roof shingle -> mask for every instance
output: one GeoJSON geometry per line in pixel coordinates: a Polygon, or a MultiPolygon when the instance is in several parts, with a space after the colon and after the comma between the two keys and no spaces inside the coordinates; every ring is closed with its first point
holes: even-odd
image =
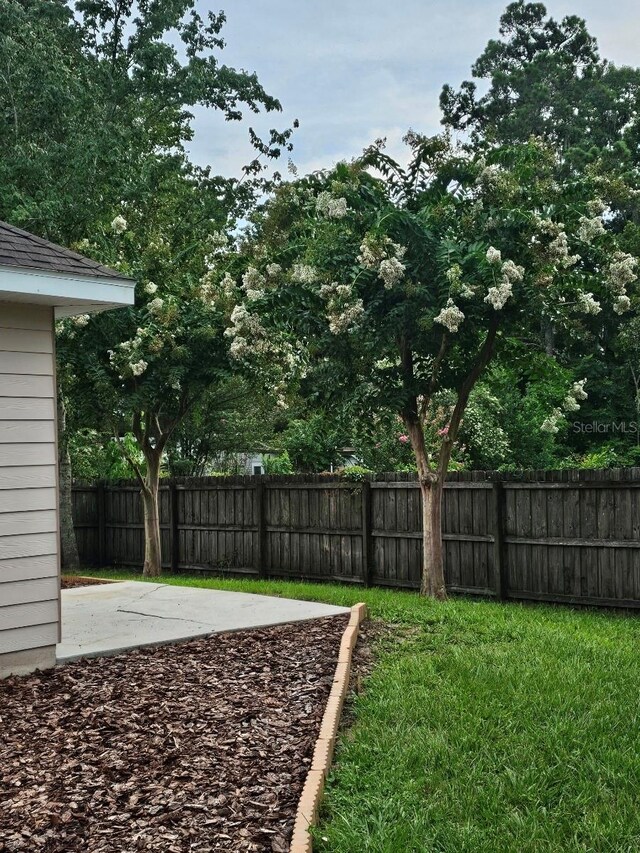
{"type": "Polygon", "coordinates": [[[0,265],[23,269],[31,269],[85,277],[116,279],[131,281],[128,277],[66,248],[50,242],[0,220],[0,265]]]}

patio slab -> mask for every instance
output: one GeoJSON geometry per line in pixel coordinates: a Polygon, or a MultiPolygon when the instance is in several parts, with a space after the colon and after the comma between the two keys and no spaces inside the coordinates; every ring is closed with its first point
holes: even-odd
{"type": "Polygon", "coordinates": [[[347,613],[349,609],[325,604],[251,594],[131,581],[72,588],[62,590],[62,642],[57,645],[57,661],[61,663],[79,658],[108,655],[143,646],[159,645],[209,634],[295,622],[347,613]]]}

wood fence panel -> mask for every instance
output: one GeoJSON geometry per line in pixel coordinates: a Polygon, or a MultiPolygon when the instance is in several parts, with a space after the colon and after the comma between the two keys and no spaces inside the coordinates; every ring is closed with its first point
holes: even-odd
{"type": "Polygon", "coordinates": [[[99,532],[98,519],[97,486],[88,486],[78,485],[73,487],[72,496],[72,507],[79,557],[81,564],[98,565],[99,543],[98,538],[99,532]]]}
{"type": "MultiPolygon", "coordinates": [[[[163,481],[159,497],[163,566],[175,570],[217,572],[376,584],[401,588],[419,588],[422,557],[422,520],[420,490],[414,474],[382,474],[360,484],[325,475],[206,478],[163,481]]],[[[443,530],[446,583],[451,590],[507,598],[640,607],[640,468],[615,471],[540,471],[501,474],[493,472],[460,472],[449,475],[443,497],[443,530]]],[[[131,482],[112,484],[76,484],[73,491],[73,506],[80,557],[84,564],[142,566],[144,548],[144,526],[139,487],[131,482]]]]}
{"type": "Polygon", "coordinates": [[[265,496],[266,564],[271,575],[286,577],[300,577],[308,579],[331,578],[351,581],[362,579],[364,569],[361,524],[362,512],[361,489],[355,485],[352,489],[342,488],[342,484],[322,484],[314,481],[307,484],[265,483],[265,496]]]}

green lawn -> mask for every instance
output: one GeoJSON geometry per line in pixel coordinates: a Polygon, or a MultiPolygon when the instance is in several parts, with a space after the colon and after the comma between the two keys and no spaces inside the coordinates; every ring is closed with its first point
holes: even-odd
{"type": "Polygon", "coordinates": [[[640,851],[640,620],[610,613],[454,599],[444,604],[421,600],[411,593],[298,583],[178,578],[166,578],[166,582],[289,596],[348,605],[364,599],[372,616],[392,624],[392,634],[379,644],[377,666],[355,702],[355,723],[342,736],[314,848],[323,853],[408,853],[415,851],[510,853],[530,851],[640,851]]]}

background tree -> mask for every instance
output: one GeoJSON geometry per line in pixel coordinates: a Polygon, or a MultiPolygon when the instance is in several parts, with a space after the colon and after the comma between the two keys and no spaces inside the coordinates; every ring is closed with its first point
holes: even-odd
{"type": "Polygon", "coordinates": [[[618,170],[638,163],[640,69],[617,66],[600,58],[596,40],[591,36],[583,19],[574,15],[565,17],[559,22],[548,16],[544,4],[519,1],[508,5],[500,20],[500,39],[492,39],[472,67],[472,80],[464,81],[457,91],[449,84],[444,86],[440,98],[444,125],[451,130],[468,132],[474,144],[507,144],[526,141],[532,136],[541,137],[562,156],[563,165],[581,168],[587,163],[603,157],[618,170]],[[478,96],[476,80],[489,82],[485,94],[478,96]]]}
{"type": "MultiPolygon", "coordinates": [[[[332,174],[312,176],[281,189],[259,218],[245,252],[247,267],[240,290],[245,299],[231,314],[232,355],[245,360],[269,335],[290,336],[301,353],[301,389],[341,391],[349,396],[365,419],[384,408],[400,415],[413,450],[422,495],[424,560],[421,592],[439,597],[445,596],[441,531],[442,488],[470,397],[496,350],[512,341],[532,341],[541,315],[551,316],[579,341],[582,327],[602,322],[600,315],[628,310],[631,302],[626,288],[636,279],[634,257],[615,253],[612,235],[607,232],[600,217],[605,207],[586,180],[559,182],[555,154],[538,142],[495,149],[487,159],[451,149],[447,141],[409,135],[412,159],[404,170],[376,145],[353,166],[340,165],[332,174]],[[435,451],[430,454],[424,435],[445,392],[454,396],[435,451]],[[384,177],[375,179],[367,170],[372,166],[384,177]]],[[[585,397],[583,377],[575,376],[538,428],[553,435],[560,430],[565,414],[576,411],[585,397]]]]}
{"type": "Polygon", "coordinates": [[[178,426],[167,452],[167,467],[172,476],[187,476],[194,477],[208,475],[213,471],[220,472],[239,473],[238,467],[242,459],[248,454],[261,452],[272,446],[274,431],[282,416],[281,412],[259,386],[246,377],[232,375],[226,383],[207,390],[178,426]]]}
{"type": "MultiPolygon", "coordinates": [[[[77,0],[3,0],[0,5],[0,109],[5,120],[0,123],[0,218],[67,245],[90,236],[96,224],[110,222],[122,201],[136,198],[139,184],[147,187],[149,162],[160,156],[185,158],[184,144],[193,138],[192,109],[197,106],[221,111],[228,121],[243,120],[245,112],[280,111],[280,102],[265,92],[255,75],[223,65],[217,56],[225,46],[221,33],[226,15],[209,12],[204,18],[196,11],[194,0],[77,0]]],[[[255,188],[250,180],[217,176],[211,167],[203,175],[216,184],[224,210],[241,209],[255,188]]],[[[261,139],[249,128],[259,158],[276,158],[289,139],[290,131],[272,131],[268,139],[261,139]]],[[[257,159],[246,166],[246,174],[253,175],[261,168],[257,159]]]]}

